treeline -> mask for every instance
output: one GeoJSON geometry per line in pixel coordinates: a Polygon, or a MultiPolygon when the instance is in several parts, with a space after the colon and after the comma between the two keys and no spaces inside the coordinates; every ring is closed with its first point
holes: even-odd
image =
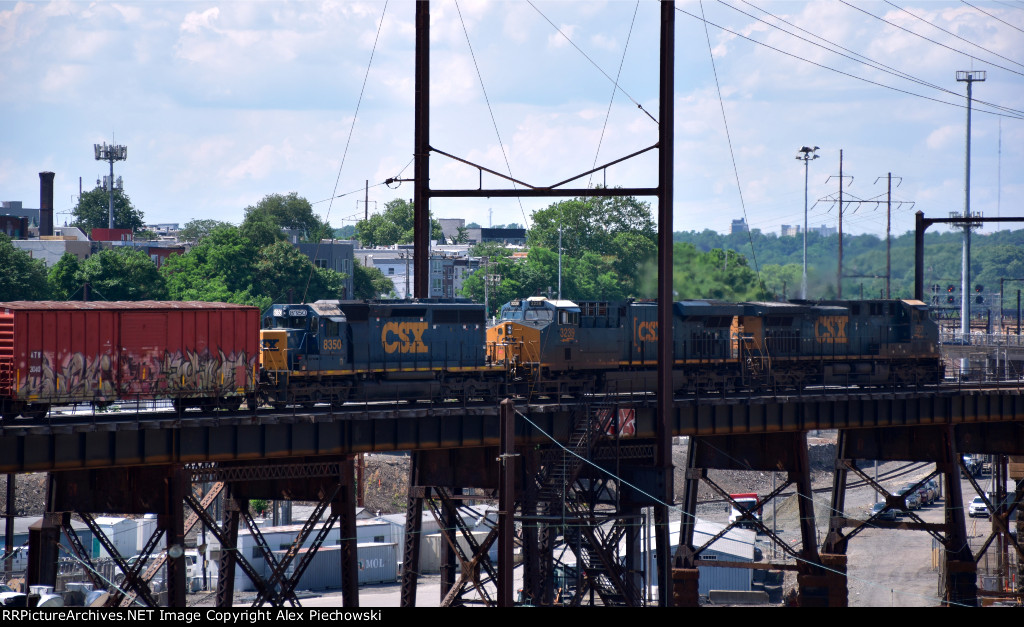
{"type": "MultiPolygon", "coordinates": [[[[674,233],[674,241],[691,244],[701,251],[732,250],[745,257],[752,268],[756,263],[767,291],[776,299],[798,297],[802,271],[803,238],[765,234],[757,230],[747,233],[723,235],[710,230],[674,233]]],[[[988,234],[973,234],[971,241],[971,291],[980,286],[985,296],[998,292],[1001,279],[1024,279],[1024,230],[1003,230],[988,234]]],[[[884,295],[886,268],[886,240],[873,235],[844,235],[843,240],[843,298],[876,298],[884,295]]],[[[963,232],[938,232],[926,231],[924,251],[924,284],[927,297],[934,285],[940,285],[943,295],[951,284],[959,295],[962,260],[963,232]]],[[[838,268],[838,236],[824,237],[811,231],[808,235],[808,297],[812,299],[835,299],[838,268]]],[[[894,298],[913,298],[915,245],[913,231],[892,237],[890,294],[894,298]]]]}
{"type": "MultiPolygon", "coordinates": [[[[158,270],[145,252],[133,248],[120,246],[100,251],[83,261],[68,252],[48,270],[41,261],[14,247],[9,238],[0,234],[0,264],[5,270],[0,276],[0,301],[27,300],[84,300],[87,296],[92,300],[191,300],[227,302],[253,305],[262,309],[289,297],[309,301],[342,297],[346,275],[330,269],[319,268],[287,241],[283,227],[302,234],[303,241],[318,241],[321,236],[331,233],[330,225],[316,218],[309,202],[293,193],[286,195],[272,194],[245,210],[245,218],[240,226],[214,220],[192,220],[182,229],[181,237],[192,245],[187,254],[170,256],[158,270]]],[[[390,292],[391,284],[379,270],[363,268],[356,263],[353,275],[355,298],[371,298],[390,292]]]]}

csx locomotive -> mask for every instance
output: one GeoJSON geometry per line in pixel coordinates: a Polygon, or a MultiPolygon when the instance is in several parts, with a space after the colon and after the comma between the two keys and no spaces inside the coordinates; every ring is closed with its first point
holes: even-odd
{"type": "Polygon", "coordinates": [[[658,341],[673,342],[673,387],[679,393],[745,390],[757,392],[820,385],[894,387],[938,383],[943,375],[937,346],[938,332],[923,303],[911,300],[729,303],[699,300],[674,302],[671,338],[659,333],[656,302],[579,302],[533,297],[505,303],[496,324],[488,329],[483,306],[463,300],[361,301],[320,301],[310,304],[275,304],[260,316],[255,308],[215,303],[0,303],[0,412],[5,417],[43,415],[53,403],[90,402],[103,405],[119,400],[171,399],[176,408],[231,409],[268,403],[276,407],[356,401],[527,398],[594,393],[639,393],[655,391],[658,341]]]}
{"type": "MultiPolygon", "coordinates": [[[[530,398],[593,393],[640,393],[654,390],[657,364],[657,305],[653,302],[579,302],[533,297],[509,302],[501,308],[498,323],[486,329],[483,308],[465,301],[323,301],[302,305],[275,305],[265,314],[261,334],[261,392],[272,405],[378,400],[521,397],[530,398]]],[[[681,301],[673,304],[673,382],[676,392],[795,389],[813,385],[900,386],[938,383],[942,377],[937,327],[920,301],[870,300],[865,301],[728,303],[709,301],[681,301]]]]}

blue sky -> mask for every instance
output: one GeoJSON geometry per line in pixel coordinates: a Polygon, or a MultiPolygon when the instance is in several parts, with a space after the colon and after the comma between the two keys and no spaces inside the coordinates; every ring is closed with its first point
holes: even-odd
{"type": "MultiPolygon", "coordinates": [[[[414,3],[408,2],[264,1],[252,2],[0,2],[0,198],[38,207],[40,170],[55,171],[56,222],[68,220],[80,186],[90,190],[108,165],[94,160],[92,144],[115,141],[128,147],[128,160],[114,166],[133,202],[151,224],[213,218],[237,223],[265,194],[297,192],[336,227],[363,215],[363,185],[369,180],[370,211],[395,198],[413,198],[411,183],[390,190],[383,179],[412,176],[414,3]]],[[[913,229],[913,210],[938,218],[964,209],[965,85],[956,81],[956,70],[986,70],[988,80],[974,85],[974,98],[1012,110],[1001,118],[976,101],[973,118],[971,208],[988,216],[1019,216],[1024,181],[1024,3],[1017,0],[957,2],[846,1],[794,2],[728,0],[724,2],[677,2],[675,230],[727,230],[735,217],[767,232],[803,222],[804,165],[794,158],[802,145],[821,146],[809,174],[810,203],[838,192],[839,150],[843,150],[848,193],[861,200],[885,195],[885,174],[903,178],[893,197],[907,202],[892,216],[895,234],[913,229]],[[836,44],[904,74],[895,76],[798,39],[774,26],[784,27],[825,45],[836,44]]],[[[656,143],[658,110],[658,2],[527,2],[463,0],[432,3],[432,146],[533,184],[550,184],[656,143]]],[[[483,225],[523,221],[552,199],[435,200],[430,204],[435,217],[462,217],[483,225]]],[[[652,186],[657,180],[653,153],[607,170],[609,185],[652,186]]],[[[436,154],[431,157],[432,187],[477,187],[477,171],[436,154]]],[[[844,232],[885,234],[885,209],[867,203],[844,212],[844,232]]],[[[837,225],[835,203],[819,202],[810,209],[810,225],[837,225]]],[[[485,176],[485,187],[505,185],[485,176]]]]}

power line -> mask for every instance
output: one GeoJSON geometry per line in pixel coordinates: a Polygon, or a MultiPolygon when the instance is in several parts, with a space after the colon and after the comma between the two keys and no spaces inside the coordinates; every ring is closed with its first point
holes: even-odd
{"type": "Polygon", "coordinates": [[[1024,77],[1024,73],[1013,70],[985,60],[970,54],[924,36],[920,34],[891,22],[882,17],[877,16],[863,9],[853,5],[843,0],[837,0],[841,3],[896,28],[952,51],[983,63],[987,63],[993,66],[1024,77]]]}
{"type": "Polygon", "coordinates": [[[985,48],[969,40],[943,28],[905,9],[894,4],[888,0],[884,0],[887,4],[909,15],[932,26],[937,29],[993,55],[1020,66],[1024,67],[1024,64],[1015,61],[985,48]]]}
{"type": "MultiPolygon", "coordinates": [[[[966,109],[966,105],[950,102],[916,93],[874,81],[815,62],[749,37],[730,29],[704,19],[676,6],[676,10],[699,21],[704,21],[708,24],[735,36],[780,53],[833,72],[867,83],[911,96],[954,107],[966,109]]],[[[1024,112],[1014,115],[982,110],[983,112],[993,115],[1018,119],[1024,119],[1024,112]]]]}
{"type": "MultiPolygon", "coordinates": [[[[915,83],[955,96],[959,98],[960,94],[942,86],[930,82],[902,71],[859,53],[809,31],[745,0],[740,1],[769,16],[774,19],[824,42],[831,46],[860,58],[854,58],[798,35],[743,11],[738,8],[728,4],[722,0],[717,0],[721,4],[770,27],[797,38],[805,42],[876,70],[882,71],[915,83]]],[[[998,105],[994,103],[975,100],[991,107],[1024,116],[1024,111],[998,105]]]]}
{"type": "MultiPolygon", "coordinates": [[[[496,120],[494,114],[482,77],[470,40],[467,27],[462,16],[458,1],[456,0],[455,4],[466,39],[467,44],[478,78],[488,110],[505,163],[510,178],[513,178],[512,171],[504,145],[502,141],[496,120]]],[[[525,213],[521,198],[517,198],[524,220],[524,225],[528,224],[528,220],[525,213]]],[[[517,184],[512,181],[513,188],[517,184]]]]}
{"type": "Polygon", "coordinates": [[[642,105],[627,92],[625,91],[617,81],[613,79],[567,35],[556,25],[530,0],[528,0],[531,7],[539,14],[582,55],[621,92],[653,121],[657,124],[657,119],[644,109],[642,105]]]}
{"type": "MultiPolygon", "coordinates": [[[[995,20],[1004,24],[1021,32],[1024,32],[1024,30],[997,17],[983,10],[982,9],[963,0],[961,0],[963,3],[995,20]]],[[[1022,8],[1020,7],[1012,7],[1015,8],[1022,8]]]]}
{"type": "MultiPolygon", "coordinates": [[[[708,22],[703,20],[704,15],[703,0],[699,3],[703,21],[710,59],[716,84],[728,145],[741,206],[745,223],[747,219],[747,213],[742,193],[742,189],[729,129],[721,90],[713,55],[713,51],[707,26],[708,22]]],[[[766,291],[759,270],[752,236],[748,227],[747,234],[751,249],[751,255],[754,265],[754,269],[758,279],[762,292],[766,291]]]]}

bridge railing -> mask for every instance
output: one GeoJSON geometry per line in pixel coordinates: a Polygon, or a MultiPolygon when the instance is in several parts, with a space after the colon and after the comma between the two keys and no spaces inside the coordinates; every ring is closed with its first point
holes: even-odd
{"type": "Polygon", "coordinates": [[[954,332],[942,331],[939,336],[940,345],[959,345],[983,347],[1015,347],[1024,348],[1024,335],[1001,333],[972,333],[965,337],[963,333],[958,331],[954,332]]]}

